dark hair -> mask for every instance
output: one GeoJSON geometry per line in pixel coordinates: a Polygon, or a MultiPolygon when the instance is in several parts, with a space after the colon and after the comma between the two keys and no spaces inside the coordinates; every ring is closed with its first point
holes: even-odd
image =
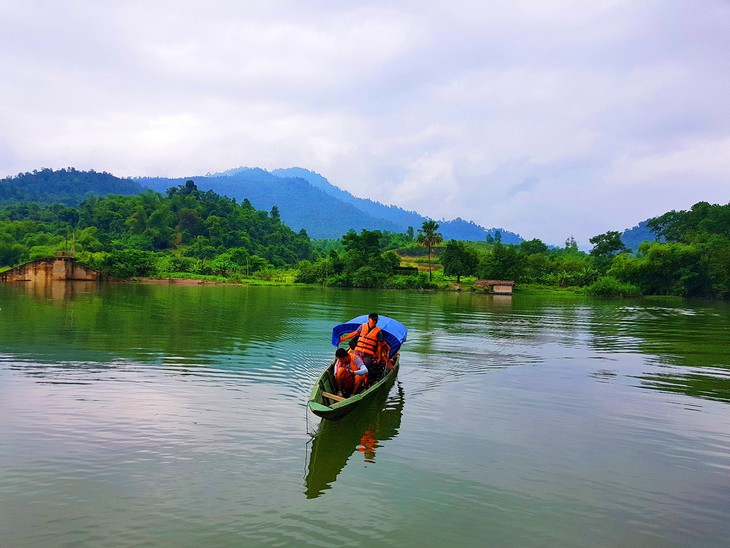
{"type": "Polygon", "coordinates": [[[368,317],[370,318],[368,319],[373,319],[377,324],[379,317],[377,313],[370,313],[368,317]]]}
{"type": "Polygon", "coordinates": [[[335,353],[335,356],[338,358],[342,358],[346,356],[347,356],[348,353],[346,349],[342,348],[338,348],[335,353]]]}

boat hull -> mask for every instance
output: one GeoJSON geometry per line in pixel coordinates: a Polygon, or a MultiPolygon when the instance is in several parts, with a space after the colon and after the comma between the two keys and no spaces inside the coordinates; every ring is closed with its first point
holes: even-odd
{"type": "Polygon", "coordinates": [[[397,376],[399,368],[399,355],[396,356],[393,369],[387,372],[384,377],[364,391],[341,401],[330,400],[323,394],[336,392],[333,372],[334,364],[330,365],[322,374],[312,389],[308,403],[309,409],[317,416],[330,421],[339,421],[348,415],[362,404],[370,400],[378,393],[389,388],[397,376]]]}

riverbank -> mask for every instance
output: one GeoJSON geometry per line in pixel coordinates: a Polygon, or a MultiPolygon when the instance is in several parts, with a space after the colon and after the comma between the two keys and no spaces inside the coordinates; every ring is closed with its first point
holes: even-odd
{"type": "MultiPolygon", "coordinates": [[[[133,278],[129,281],[150,284],[199,285],[238,285],[277,286],[322,287],[318,284],[300,283],[293,281],[293,276],[284,273],[269,279],[263,279],[251,277],[235,279],[217,276],[202,276],[190,277],[186,275],[162,277],[141,277],[133,278]]],[[[572,286],[566,287],[559,287],[532,283],[514,285],[514,295],[538,295],[551,294],[585,296],[585,288],[572,286]]],[[[417,288],[418,291],[438,291],[469,292],[485,294],[492,294],[487,291],[475,285],[476,278],[464,280],[458,283],[440,278],[442,279],[434,279],[433,287],[425,288],[417,288]]]]}
{"type": "Polygon", "coordinates": [[[252,278],[240,279],[235,280],[213,276],[206,277],[202,276],[193,278],[183,277],[167,277],[163,278],[147,277],[140,277],[132,278],[128,281],[142,283],[164,285],[162,284],[185,285],[247,285],[270,286],[280,286],[307,285],[305,284],[297,284],[291,281],[271,280],[264,280],[252,278]]]}

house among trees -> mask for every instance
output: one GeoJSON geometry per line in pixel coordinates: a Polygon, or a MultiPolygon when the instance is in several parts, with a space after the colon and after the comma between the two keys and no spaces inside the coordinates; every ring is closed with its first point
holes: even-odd
{"type": "Polygon", "coordinates": [[[67,281],[98,281],[99,273],[95,270],[77,261],[70,256],[63,253],[53,258],[39,259],[2,272],[0,272],[0,282],[34,282],[67,281]]]}
{"type": "Polygon", "coordinates": [[[514,281],[500,280],[476,280],[475,284],[475,288],[484,290],[486,292],[496,294],[506,294],[510,295],[513,293],[514,281]]]}

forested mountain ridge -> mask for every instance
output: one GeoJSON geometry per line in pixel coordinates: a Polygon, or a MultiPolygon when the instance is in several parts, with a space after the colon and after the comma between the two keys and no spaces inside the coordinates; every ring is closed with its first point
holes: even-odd
{"type": "MultiPolygon", "coordinates": [[[[364,229],[400,232],[399,227],[389,222],[371,216],[352,205],[344,202],[318,189],[302,178],[281,178],[259,168],[246,168],[227,175],[213,175],[192,177],[197,186],[204,190],[210,190],[241,202],[247,198],[256,209],[269,210],[276,205],[283,221],[293,229],[297,231],[304,228],[312,238],[339,238],[352,228],[358,231],[364,229]]],[[[182,184],[187,178],[176,179],[143,177],[136,180],[142,185],[159,192],[164,192],[166,188],[182,184]]]]}
{"type": "MultiPolygon", "coordinates": [[[[241,202],[247,198],[255,208],[269,211],[274,205],[279,209],[282,220],[295,231],[304,228],[313,239],[338,239],[349,230],[377,230],[400,233],[406,232],[409,226],[417,231],[428,218],[415,212],[357,197],[333,185],[321,175],[302,168],[277,169],[272,172],[257,168],[240,168],[217,174],[181,178],[139,177],[132,179],[123,179],[105,172],[81,171],[71,168],[56,170],[45,168],[31,173],[23,173],[0,180],[0,206],[17,202],[54,203],[75,206],[91,195],[104,196],[109,194],[126,195],[138,194],[147,188],[163,193],[168,189],[192,179],[200,189],[210,190],[241,202]]],[[[445,239],[480,241],[499,232],[503,243],[508,244],[524,241],[518,234],[499,228],[486,229],[472,222],[458,218],[438,221],[441,233],[445,239]]]]}
{"type": "Polygon", "coordinates": [[[650,218],[639,223],[630,229],[626,229],[621,235],[621,240],[627,248],[634,252],[638,250],[640,244],[646,241],[654,241],[659,237],[648,225],[650,218]]]}
{"type": "MultiPolygon", "coordinates": [[[[343,201],[351,204],[372,217],[383,219],[397,226],[396,232],[405,232],[409,225],[417,229],[428,219],[414,211],[409,211],[393,205],[385,205],[379,202],[356,197],[332,184],[324,177],[317,173],[298,167],[272,170],[272,174],[282,177],[298,177],[307,181],[324,192],[343,201]]],[[[445,239],[480,241],[486,239],[487,235],[494,237],[496,233],[500,231],[501,241],[505,244],[517,244],[525,240],[517,234],[504,229],[494,227],[487,229],[471,221],[467,221],[457,217],[453,220],[439,220],[439,230],[445,239]]]]}
{"type": "Polygon", "coordinates": [[[141,193],[143,189],[140,184],[132,180],[119,178],[106,172],[86,171],[79,171],[74,168],[66,168],[58,170],[44,168],[33,172],[20,173],[16,176],[0,179],[0,206],[17,202],[54,203],[75,206],[90,195],[104,196],[109,194],[130,195],[141,193]]]}
{"type": "Polygon", "coordinates": [[[396,206],[389,206],[369,199],[359,198],[344,190],[330,183],[326,178],[315,172],[297,167],[272,170],[271,174],[284,178],[299,178],[303,179],[324,192],[342,201],[353,205],[362,211],[374,217],[386,219],[403,228],[401,232],[406,230],[408,226],[419,227],[426,218],[414,211],[408,211],[396,206]]]}
{"type": "MultiPolygon", "coordinates": [[[[357,197],[333,185],[324,177],[312,171],[296,167],[268,171],[257,168],[239,168],[217,174],[193,177],[199,188],[213,191],[241,202],[247,198],[257,209],[270,210],[276,204],[283,221],[295,231],[304,228],[311,238],[339,238],[352,228],[358,231],[364,229],[404,233],[410,225],[417,230],[427,218],[415,212],[357,197]]],[[[164,193],[167,189],[185,183],[190,177],[177,178],[141,177],[133,179],[120,178],[106,172],[82,171],[71,168],[56,170],[45,168],[0,179],[0,206],[18,202],[53,203],[75,206],[91,195],[104,196],[109,194],[128,195],[137,194],[148,188],[164,193]]],[[[516,244],[524,240],[518,235],[502,228],[486,229],[472,222],[459,218],[452,220],[439,220],[439,230],[445,240],[481,241],[499,232],[503,244],[516,244]]],[[[642,241],[654,241],[656,235],[647,225],[647,219],[622,233],[621,239],[629,249],[635,252],[642,241]]]]}
{"type": "MultiPolygon", "coordinates": [[[[276,203],[269,211],[256,209],[247,197],[241,201],[198,188],[192,179],[159,193],[148,188],[134,195],[87,196],[78,207],[17,201],[0,208],[0,269],[67,251],[105,276],[121,278],[150,275],[156,277],[212,275],[239,282],[253,274],[269,281],[276,273],[297,269],[294,281],[344,287],[435,288],[437,282],[432,280],[432,258],[442,269],[440,287],[451,287],[448,276],[464,276],[580,288],[595,296],[670,295],[730,299],[730,206],[698,202],[688,210],[672,210],[626,232],[650,234],[654,239],[641,242],[636,253],[629,253],[617,230],[591,237],[591,252],[581,251],[571,237],[562,248],[550,247],[538,239],[505,246],[499,233],[480,242],[436,238],[439,227],[435,221],[424,222],[418,232],[383,232],[378,224],[374,230],[349,230],[334,241],[313,243],[305,229],[295,231],[283,221],[276,203]],[[427,263],[412,258],[427,255],[427,263]],[[440,247],[434,254],[428,244],[440,247]],[[400,268],[404,259],[410,268],[400,268]],[[428,276],[421,270],[426,263],[428,276]]],[[[293,195],[320,197],[316,209],[323,222],[349,217],[344,212],[355,206],[337,200],[300,178],[278,178],[260,169],[252,175],[257,184],[250,187],[264,194],[274,187],[289,186],[293,195]],[[327,198],[339,205],[322,206],[327,198]]],[[[58,193],[57,178],[46,175],[49,194],[58,193]]],[[[201,181],[222,179],[221,184],[232,183],[231,177],[199,177],[201,181]]],[[[307,207],[306,199],[299,199],[299,209],[307,207]]],[[[156,181],[165,187],[171,180],[156,181]]]]}
{"type": "Polygon", "coordinates": [[[202,274],[253,272],[266,268],[291,266],[314,256],[311,241],[305,231],[295,232],[282,222],[275,207],[271,212],[257,210],[246,200],[239,204],[233,199],[198,189],[191,180],[181,185],[167,189],[164,195],[148,189],[136,195],[91,196],[75,208],[56,203],[48,205],[20,202],[0,208],[0,266],[8,267],[39,258],[52,257],[62,251],[74,251],[77,257],[91,266],[114,277],[144,276],[155,270],[158,274],[170,272],[190,272],[202,274]],[[74,249],[67,248],[71,241],[74,249]]]}

